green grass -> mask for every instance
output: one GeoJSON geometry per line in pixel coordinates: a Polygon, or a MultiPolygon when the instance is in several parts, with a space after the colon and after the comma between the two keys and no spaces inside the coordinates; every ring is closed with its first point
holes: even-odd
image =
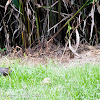
{"type": "MultiPolygon", "coordinates": [[[[72,67],[68,68],[68,67],[59,66],[53,63],[49,63],[47,66],[43,65],[33,66],[32,67],[28,66],[23,66],[17,62],[16,62],[13,64],[8,66],[11,66],[12,71],[11,75],[6,77],[2,76],[0,78],[0,100],[99,100],[100,98],[100,66],[98,65],[87,64],[82,66],[72,67]],[[42,80],[47,77],[51,79],[51,84],[41,84],[42,80]]],[[[5,67],[5,64],[2,64],[0,67],[5,67]]]]}

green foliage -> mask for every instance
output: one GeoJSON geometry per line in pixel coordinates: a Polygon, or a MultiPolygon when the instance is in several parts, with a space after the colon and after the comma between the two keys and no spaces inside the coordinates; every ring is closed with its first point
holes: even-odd
{"type": "Polygon", "coordinates": [[[100,31],[97,32],[100,34],[100,31]]]}
{"type": "Polygon", "coordinates": [[[15,6],[18,10],[19,8],[19,4],[20,0],[12,0],[12,2],[15,6]]]}
{"type": "Polygon", "coordinates": [[[94,0],[89,0],[87,4],[88,5],[94,2],[92,1],[94,0]]]}
{"type": "Polygon", "coordinates": [[[71,28],[70,24],[68,24],[68,28],[67,33],[71,34],[70,33],[71,29],[72,31],[72,26],[71,28]]]}
{"type": "MultiPolygon", "coordinates": [[[[89,0],[87,4],[88,5],[94,2],[92,1],[94,0],[89,0]]],[[[94,1],[97,2],[97,0],[94,1]]]]}
{"type": "Polygon", "coordinates": [[[0,52],[3,52],[8,49],[5,48],[1,49],[0,47],[0,52]]]}

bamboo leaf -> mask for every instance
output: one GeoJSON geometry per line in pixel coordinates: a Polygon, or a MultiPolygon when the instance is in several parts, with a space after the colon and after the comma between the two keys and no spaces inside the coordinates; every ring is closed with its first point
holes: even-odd
{"type": "Polygon", "coordinates": [[[19,8],[19,4],[20,0],[12,0],[12,2],[15,6],[18,10],[19,8]]]}

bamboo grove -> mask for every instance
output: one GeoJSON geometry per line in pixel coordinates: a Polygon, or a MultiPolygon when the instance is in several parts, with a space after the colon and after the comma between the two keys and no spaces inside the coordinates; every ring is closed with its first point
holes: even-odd
{"type": "Polygon", "coordinates": [[[69,39],[71,42],[72,45],[74,40],[78,47],[78,42],[82,41],[86,41],[92,45],[98,44],[100,41],[99,37],[100,29],[100,25],[99,27],[100,22],[99,17],[100,17],[99,12],[99,1],[93,0],[0,0],[0,48],[6,48],[8,51],[11,47],[16,46],[27,48],[32,47],[46,48],[49,44],[56,45],[60,44],[64,46],[67,42],[70,45],[69,39]]]}

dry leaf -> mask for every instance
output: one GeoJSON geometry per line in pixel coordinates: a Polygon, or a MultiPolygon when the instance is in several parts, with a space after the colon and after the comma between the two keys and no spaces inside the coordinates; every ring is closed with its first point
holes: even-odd
{"type": "Polygon", "coordinates": [[[94,16],[95,6],[96,5],[92,6],[91,13],[88,15],[91,16],[92,20],[91,23],[92,21],[91,28],[90,39],[91,41],[93,31],[94,23],[94,16]]]}
{"type": "Polygon", "coordinates": [[[5,6],[5,14],[7,9],[7,8],[9,4],[10,4],[12,0],[8,0],[5,6]]]}
{"type": "Polygon", "coordinates": [[[69,38],[69,47],[72,52],[77,56],[79,57],[78,53],[76,52],[79,45],[80,39],[78,30],[76,28],[76,47],[74,49],[71,45],[71,42],[69,38]]]}

